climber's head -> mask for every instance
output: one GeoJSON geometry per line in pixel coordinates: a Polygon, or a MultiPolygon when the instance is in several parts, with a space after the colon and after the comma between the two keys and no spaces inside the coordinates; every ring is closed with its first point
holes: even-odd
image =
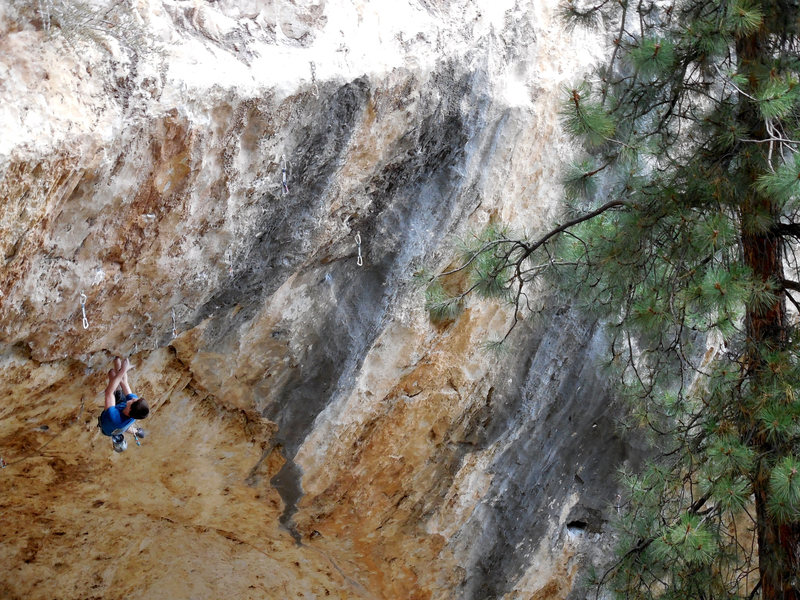
{"type": "Polygon", "coordinates": [[[149,413],[149,406],[145,399],[141,398],[138,398],[127,404],[126,409],[122,412],[135,419],[143,419],[147,417],[149,413]]]}

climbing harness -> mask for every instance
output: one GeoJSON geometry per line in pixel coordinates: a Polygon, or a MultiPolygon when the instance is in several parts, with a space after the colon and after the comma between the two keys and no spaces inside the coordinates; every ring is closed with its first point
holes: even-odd
{"type": "Polygon", "coordinates": [[[173,339],[177,337],[176,321],[175,312],[174,308],[172,308],[172,337],[173,339]]]}
{"type": "Polygon", "coordinates": [[[355,239],[357,246],[358,255],[357,260],[357,266],[363,266],[363,261],[361,243],[362,245],[361,239],[360,232],[356,232],[355,239]]]}
{"type": "Polygon", "coordinates": [[[285,155],[282,155],[282,187],[284,195],[288,194],[289,190],[287,180],[287,165],[285,155]]]}
{"type": "Polygon", "coordinates": [[[88,318],[87,320],[85,306],[87,297],[83,291],[81,291],[80,296],[80,301],[82,313],[82,321],[83,329],[88,329],[89,325],[88,318]]]}

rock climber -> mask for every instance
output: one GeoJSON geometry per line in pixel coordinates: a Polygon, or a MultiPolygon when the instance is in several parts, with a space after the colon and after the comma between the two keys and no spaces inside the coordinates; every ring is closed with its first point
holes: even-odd
{"type": "MultiPolygon", "coordinates": [[[[128,359],[123,360],[117,357],[114,362],[114,367],[108,373],[108,384],[105,390],[105,407],[97,423],[103,434],[112,438],[112,444],[116,452],[123,452],[128,446],[123,434],[133,425],[134,421],[146,418],[149,413],[149,407],[146,401],[132,392],[128,381],[127,372],[131,368],[128,359]]],[[[144,437],[144,430],[134,427],[133,432],[135,436],[144,437]]]]}

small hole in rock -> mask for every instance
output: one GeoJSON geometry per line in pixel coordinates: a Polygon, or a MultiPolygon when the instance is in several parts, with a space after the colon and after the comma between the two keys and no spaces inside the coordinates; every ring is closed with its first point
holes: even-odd
{"type": "Polygon", "coordinates": [[[567,529],[570,534],[575,535],[583,535],[586,531],[588,527],[588,523],[584,521],[578,520],[574,520],[567,523],[567,529]]]}

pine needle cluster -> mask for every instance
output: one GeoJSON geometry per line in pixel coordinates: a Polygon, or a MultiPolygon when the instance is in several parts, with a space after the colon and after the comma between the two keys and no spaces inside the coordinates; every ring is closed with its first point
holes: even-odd
{"type": "Polygon", "coordinates": [[[463,308],[466,297],[472,295],[514,304],[519,302],[522,292],[519,275],[522,271],[518,264],[528,248],[505,228],[494,223],[489,223],[483,230],[457,242],[460,256],[460,266],[431,279],[426,289],[426,307],[433,322],[441,323],[455,319],[463,308]]]}

